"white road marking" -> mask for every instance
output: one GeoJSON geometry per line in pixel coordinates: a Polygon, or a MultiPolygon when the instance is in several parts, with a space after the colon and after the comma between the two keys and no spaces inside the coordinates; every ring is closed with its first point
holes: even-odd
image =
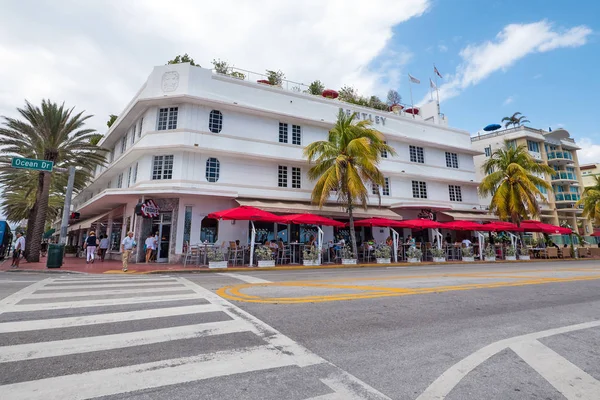
{"type": "Polygon", "coordinates": [[[203,304],[201,305],[183,306],[152,309],[147,309],[136,311],[122,312],[84,316],[22,321],[0,323],[0,333],[21,332],[48,329],[56,329],[80,326],[149,319],[164,317],[177,316],[201,313],[216,312],[222,309],[212,304],[203,304]]]}
{"type": "Polygon", "coordinates": [[[68,285],[91,284],[116,282],[120,283],[143,282],[172,282],[176,280],[173,278],[131,278],[95,278],[93,279],[83,278],[67,280],[59,279],[61,280],[54,280],[50,286],[54,286],[67,287],[68,285]]]}
{"type": "Polygon", "coordinates": [[[38,280],[0,280],[0,283],[33,283],[38,282],[38,280]]]}
{"type": "MultiPolygon", "coordinates": [[[[157,288],[143,288],[126,289],[104,290],[89,292],[91,291],[69,292],[43,293],[39,294],[37,292],[30,295],[29,299],[51,299],[58,298],[81,297],[93,296],[110,295],[135,294],[150,293],[155,293],[159,295],[165,294],[171,292],[184,291],[189,290],[179,284],[177,287],[157,288]]],[[[153,298],[153,296],[148,296],[149,298],[153,298]]]]}
{"type": "Polygon", "coordinates": [[[212,378],[293,365],[294,359],[268,345],[232,351],[220,352],[199,356],[174,359],[76,374],[0,386],[4,398],[13,400],[45,400],[49,399],[80,400],[112,395],[212,378]]]}
{"type": "Polygon", "coordinates": [[[334,393],[313,397],[306,400],[363,400],[374,396],[379,399],[392,400],[386,396],[372,388],[363,386],[362,382],[357,380],[356,378],[346,373],[341,376],[324,378],[319,380],[332,389],[334,393]]]}
{"type": "Polygon", "coordinates": [[[0,362],[9,362],[67,355],[152,344],[176,340],[196,338],[200,337],[248,331],[254,331],[254,326],[238,319],[225,321],[148,330],[108,335],[61,340],[46,342],[29,343],[17,345],[0,347],[0,362]]]}
{"type": "Polygon", "coordinates": [[[271,281],[266,280],[248,275],[231,273],[218,273],[218,275],[234,278],[243,281],[247,283],[271,283],[271,281]]]}
{"type": "Polygon", "coordinates": [[[531,341],[516,343],[510,346],[512,350],[569,400],[592,399],[600,395],[600,382],[546,346],[536,340],[531,341]]]}
{"type": "Polygon", "coordinates": [[[34,292],[42,287],[47,283],[52,280],[48,277],[47,279],[39,281],[31,285],[24,288],[19,291],[8,296],[1,300],[0,301],[0,314],[4,312],[12,311],[16,304],[32,294],[34,292]]]}
{"type": "Polygon", "coordinates": [[[150,303],[185,300],[197,300],[200,298],[195,294],[182,294],[178,295],[169,295],[158,297],[138,297],[107,299],[102,299],[82,301],[73,301],[46,303],[22,304],[13,305],[11,311],[17,312],[34,311],[40,311],[60,309],[81,308],[100,306],[127,305],[132,304],[150,303]]]}
{"type": "Polygon", "coordinates": [[[62,285],[56,286],[48,285],[43,288],[43,290],[40,290],[36,293],[40,293],[47,290],[53,290],[84,289],[107,288],[119,288],[124,287],[125,289],[139,287],[150,287],[162,285],[168,286],[175,285],[180,285],[180,283],[176,281],[166,281],[162,282],[136,283],[124,283],[110,284],[106,283],[96,284],[72,285],[62,285]]]}
{"type": "Polygon", "coordinates": [[[600,327],[600,320],[590,322],[567,326],[533,333],[506,339],[495,342],[471,354],[448,369],[429,386],[416,400],[439,400],[444,399],[459,382],[475,368],[488,359],[503,350],[517,343],[527,341],[535,340],[560,334],[597,327],[600,327]]]}

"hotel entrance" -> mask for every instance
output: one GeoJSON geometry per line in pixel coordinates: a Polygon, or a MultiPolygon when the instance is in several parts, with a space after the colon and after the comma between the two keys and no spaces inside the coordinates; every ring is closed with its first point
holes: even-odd
{"type": "Polygon", "coordinates": [[[170,245],[172,224],[172,212],[163,212],[157,217],[152,219],[152,233],[158,236],[158,245],[156,257],[157,262],[165,263],[168,262],[170,245]]]}

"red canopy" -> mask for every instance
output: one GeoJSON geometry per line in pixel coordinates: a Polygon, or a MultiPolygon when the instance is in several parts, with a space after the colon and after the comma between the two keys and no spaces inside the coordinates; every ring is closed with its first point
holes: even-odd
{"type": "Polygon", "coordinates": [[[414,219],[412,220],[405,220],[396,222],[395,227],[404,228],[409,228],[417,230],[433,228],[440,228],[445,225],[439,222],[426,219],[414,219]]]}
{"type": "Polygon", "coordinates": [[[539,221],[531,220],[527,220],[520,223],[520,227],[524,229],[524,231],[529,232],[540,232],[550,234],[571,234],[572,230],[568,228],[565,228],[558,226],[543,223],[539,221]]]}
{"type": "Polygon", "coordinates": [[[320,225],[340,227],[344,227],[346,225],[344,223],[328,218],[318,215],[307,213],[303,214],[296,214],[286,215],[281,217],[282,221],[289,223],[297,224],[320,225]]]}
{"type": "Polygon", "coordinates": [[[472,231],[489,231],[490,229],[486,229],[484,225],[473,221],[461,220],[454,220],[456,221],[447,222],[443,224],[442,228],[451,230],[472,231]]]}
{"type": "Polygon", "coordinates": [[[359,220],[354,222],[354,225],[360,227],[395,227],[402,223],[402,221],[393,220],[385,218],[372,217],[367,219],[359,220]]]}
{"type": "Polygon", "coordinates": [[[496,231],[524,232],[524,229],[519,227],[515,224],[510,223],[506,222],[498,221],[497,222],[493,222],[486,224],[484,224],[489,230],[496,231]]]}
{"type": "Polygon", "coordinates": [[[591,234],[591,236],[596,237],[600,237],[600,231],[595,231],[595,232],[591,234]]]}
{"type": "Polygon", "coordinates": [[[209,214],[208,218],[227,220],[233,220],[275,222],[282,222],[282,218],[276,215],[251,206],[242,206],[209,214]]]}

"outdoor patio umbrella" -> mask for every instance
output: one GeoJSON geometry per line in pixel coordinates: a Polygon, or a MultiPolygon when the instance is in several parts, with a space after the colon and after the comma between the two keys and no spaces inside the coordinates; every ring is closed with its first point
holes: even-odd
{"type": "Polygon", "coordinates": [[[317,225],[321,225],[339,227],[343,227],[346,225],[344,223],[325,217],[315,214],[305,213],[303,214],[293,214],[282,216],[281,218],[284,222],[289,223],[298,224],[317,225]]]}
{"type": "Polygon", "coordinates": [[[398,223],[401,223],[402,221],[395,220],[384,218],[373,217],[366,219],[358,220],[354,222],[354,225],[358,227],[396,227],[398,223]]]}
{"type": "Polygon", "coordinates": [[[493,221],[491,222],[483,225],[489,225],[495,228],[496,231],[522,232],[525,230],[521,227],[518,227],[517,225],[510,222],[502,221],[493,221]]]}
{"type": "Polygon", "coordinates": [[[543,223],[539,221],[531,220],[525,220],[520,223],[520,227],[524,229],[525,232],[539,232],[549,234],[555,234],[568,235],[573,233],[570,228],[565,228],[558,226],[543,223]]]}
{"type": "Polygon", "coordinates": [[[226,220],[233,220],[250,221],[252,226],[250,257],[250,266],[253,266],[253,257],[255,241],[256,229],[255,231],[254,221],[273,222],[283,222],[281,217],[257,208],[250,206],[242,206],[209,214],[207,218],[226,220]]]}
{"type": "Polygon", "coordinates": [[[444,224],[439,222],[426,219],[415,219],[411,220],[407,220],[397,221],[396,227],[415,229],[415,230],[444,228],[444,224]]]}

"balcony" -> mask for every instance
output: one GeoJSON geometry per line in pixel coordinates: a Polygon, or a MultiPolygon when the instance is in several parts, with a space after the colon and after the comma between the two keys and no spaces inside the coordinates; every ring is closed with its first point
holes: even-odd
{"type": "Polygon", "coordinates": [[[548,163],[551,164],[565,165],[566,164],[573,164],[574,162],[572,156],[570,152],[558,151],[554,151],[547,154],[548,158],[548,163]]]}
{"type": "Polygon", "coordinates": [[[581,197],[579,194],[575,193],[555,193],[555,200],[557,203],[562,202],[575,202],[579,201],[581,197]]]}
{"type": "Polygon", "coordinates": [[[557,173],[551,176],[551,179],[553,183],[561,183],[578,182],[576,174],[569,172],[557,171],[557,173]]]}

